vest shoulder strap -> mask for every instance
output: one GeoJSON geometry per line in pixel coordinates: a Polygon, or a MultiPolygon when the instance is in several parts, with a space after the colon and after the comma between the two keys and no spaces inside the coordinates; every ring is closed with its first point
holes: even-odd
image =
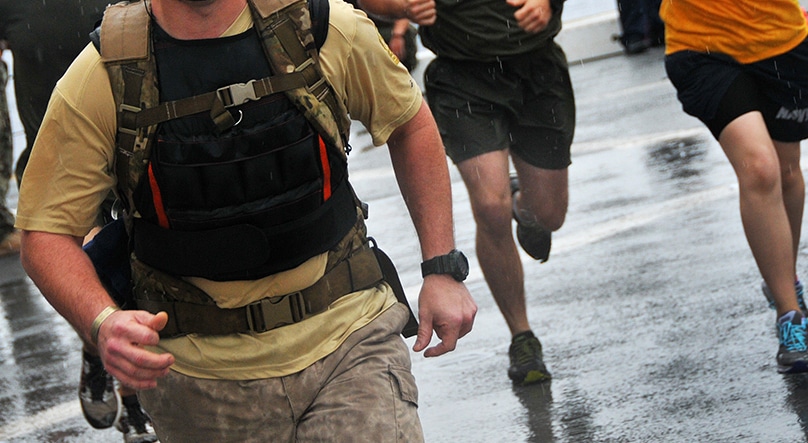
{"type": "MultiPolygon", "coordinates": [[[[150,32],[151,18],[143,2],[122,2],[108,6],[100,26],[92,35],[108,71],[118,113],[118,128],[116,158],[116,174],[118,178],[118,193],[128,211],[135,211],[131,195],[147,168],[150,146],[157,126],[154,121],[145,117],[150,109],[160,104],[150,32]]],[[[327,0],[248,0],[255,27],[262,41],[265,53],[276,74],[305,76],[305,85],[283,91],[328,143],[336,147],[345,155],[349,148],[350,119],[345,108],[324,76],[319,65],[319,48],[327,37],[330,8],[327,0]]],[[[211,114],[215,122],[218,117],[229,116],[220,100],[215,100],[211,114]]]]}
{"type": "Polygon", "coordinates": [[[275,72],[280,74],[304,71],[312,64],[316,69],[317,77],[310,77],[307,87],[285,92],[290,99],[331,145],[339,147],[345,153],[349,151],[348,139],[350,131],[350,119],[342,101],[337,98],[335,92],[322,73],[319,62],[319,49],[315,36],[324,36],[327,32],[330,8],[327,0],[247,0],[253,7],[253,20],[264,43],[264,50],[275,72]]]}
{"type": "Polygon", "coordinates": [[[149,55],[149,33],[142,30],[148,30],[151,18],[146,8],[142,2],[121,2],[107,6],[102,21],[102,30],[100,34],[100,53],[106,63],[120,63],[130,61],[147,59],[149,55]],[[115,26],[104,26],[104,23],[110,24],[114,22],[115,26]]]}

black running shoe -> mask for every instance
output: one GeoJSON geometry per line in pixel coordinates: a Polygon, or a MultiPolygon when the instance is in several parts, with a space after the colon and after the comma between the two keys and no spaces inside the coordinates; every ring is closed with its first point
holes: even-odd
{"type": "Polygon", "coordinates": [[[131,395],[122,398],[123,410],[120,418],[116,424],[116,428],[123,433],[124,439],[124,443],[152,443],[159,442],[158,438],[154,430],[152,422],[149,416],[142,409],[136,395],[131,395]]]}
{"type": "Polygon", "coordinates": [[[507,374],[514,384],[522,386],[537,383],[545,382],[551,380],[551,375],[543,361],[543,357],[542,346],[540,342],[531,331],[518,334],[513,337],[509,350],[510,366],[507,374]]]}
{"type": "Polygon", "coordinates": [[[778,372],[783,373],[796,373],[808,371],[808,346],[806,343],[806,318],[798,311],[791,311],[779,319],[777,324],[778,336],[780,343],[776,359],[778,364],[778,372]]]}
{"type": "Polygon", "coordinates": [[[79,400],[86,421],[93,427],[97,429],[103,429],[110,428],[118,419],[120,408],[120,398],[115,385],[113,377],[107,373],[99,356],[94,356],[83,350],[82,355],[82,369],[79,390],[79,400]]]}
{"type": "MultiPolygon", "coordinates": [[[[551,248],[552,236],[552,232],[544,229],[536,225],[532,225],[521,222],[515,209],[513,210],[513,219],[517,222],[516,235],[520,245],[531,257],[543,263],[548,260],[551,248]]],[[[520,189],[518,178],[515,174],[510,174],[510,186],[512,197],[520,189]]]]}

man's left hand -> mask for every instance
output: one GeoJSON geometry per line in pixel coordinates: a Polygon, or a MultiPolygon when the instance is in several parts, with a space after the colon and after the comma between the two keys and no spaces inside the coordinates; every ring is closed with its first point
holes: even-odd
{"type": "Polygon", "coordinates": [[[550,4],[550,0],[506,0],[507,3],[517,9],[514,15],[518,25],[528,33],[537,33],[543,30],[549,22],[552,16],[553,12],[550,4]]]}
{"type": "Polygon", "coordinates": [[[428,275],[424,280],[419,299],[419,327],[416,341],[413,347],[414,352],[420,352],[428,346],[434,332],[441,341],[436,345],[429,348],[424,352],[424,357],[432,357],[442,355],[455,349],[457,340],[471,331],[477,308],[476,304],[464,284],[447,275],[428,275]]]}

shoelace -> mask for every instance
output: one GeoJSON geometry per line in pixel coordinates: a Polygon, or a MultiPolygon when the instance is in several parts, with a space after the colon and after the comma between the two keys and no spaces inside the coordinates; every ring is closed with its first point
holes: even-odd
{"type": "Polygon", "coordinates": [[[529,362],[536,358],[540,352],[540,348],[535,341],[527,339],[521,339],[512,344],[513,348],[512,356],[515,364],[521,365],[529,362]]]}
{"type": "Polygon", "coordinates": [[[780,325],[781,335],[781,341],[788,352],[803,352],[808,350],[808,346],[806,346],[806,328],[804,324],[794,324],[789,321],[780,325]]]}

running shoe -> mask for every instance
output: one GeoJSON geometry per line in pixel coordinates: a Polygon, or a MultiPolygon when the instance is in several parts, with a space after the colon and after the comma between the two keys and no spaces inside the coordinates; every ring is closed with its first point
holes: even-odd
{"type": "Polygon", "coordinates": [[[149,416],[142,409],[136,395],[130,395],[122,398],[123,411],[120,418],[115,425],[117,429],[123,433],[124,439],[124,443],[149,443],[160,442],[154,430],[152,422],[149,416]]]}
{"type": "MultiPolygon", "coordinates": [[[[519,243],[523,249],[533,258],[543,263],[549,259],[552,237],[552,232],[544,229],[534,224],[532,225],[520,221],[515,206],[515,197],[514,204],[513,217],[517,224],[516,232],[519,243]]],[[[517,174],[510,174],[510,188],[512,196],[520,189],[517,174]]]]}
{"type": "Polygon", "coordinates": [[[79,400],[86,421],[93,427],[97,429],[103,429],[110,428],[118,419],[120,411],[120,397],[117,391],[113,377],[107,373],[99,356],[93,356],[83,349],[82,354],[82,369],[79,390],[79,400]]]}
{"type": "Polygon", "coordinates": [[[510,367],[507,374],[514,384],[522,386],[551,380],[551,374],[547,369],[543,361],[543,357],[542,346],[540,342],[531,331],[518,334],[512,338],[512,342],[509,348],[510,367]]]}
{"type": "MultiPolygon", "coordinates": [[[[808,312],[804,299],[804,286],[798,278],[795,282],[795,290],[798,304],[804,315],[808,312]]],[[[770,289],[765,282],[761,282],[761,288],[764,296],[767,300],[769,304],[769,309],[776,309],[774,299],[770,289]]]]}
{"type": "Polygon", "coordinates": [[[808,347],[806,344],[806,320],[800,311],[790,311],[779,319],[777,325],[779,343],[779,347],[776,359],[778,366],[778,372],[783,373],[796,373],[808,371],[808,347]]]}

